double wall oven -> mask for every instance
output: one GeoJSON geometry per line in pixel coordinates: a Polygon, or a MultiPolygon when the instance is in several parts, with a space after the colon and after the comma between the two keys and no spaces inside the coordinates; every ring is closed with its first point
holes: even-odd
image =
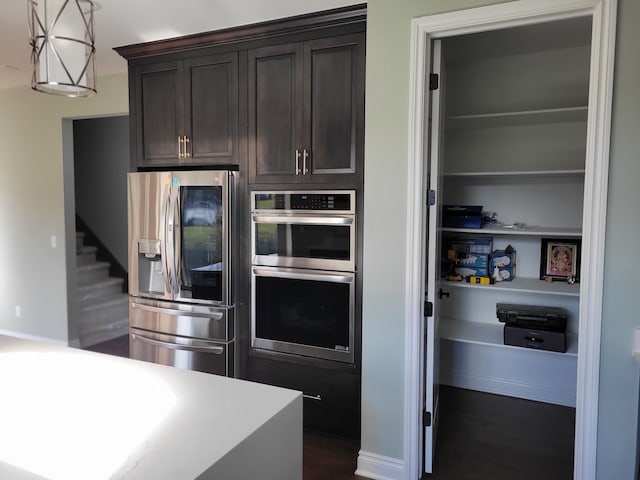
{"type": "Polygon", "coordinates": [[[162,172],[141,172],[128,174],[128,193],[130,352],[132,358],[189,369],[230,376],[234,376],[234,310],[231,280],[230,226],[232,189],[234,173],[226,171],[166,171],[162,172]]]}
{"type": "Polygon", "coordinates": [[[251,316],[251,349],[289,355],[295,355],[348,363],[354,363],[356,272],[356,245],[355,190],[325,191],[251,192],[252,309],[251,316]]]}

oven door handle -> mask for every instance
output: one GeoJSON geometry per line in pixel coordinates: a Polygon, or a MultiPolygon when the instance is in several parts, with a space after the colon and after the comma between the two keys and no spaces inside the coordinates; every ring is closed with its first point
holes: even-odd
{"type": "Polygon", "coordinates": [[[177,309],[165,308],[148,305],[132,302],[131,305],[132,308],[150,311],[156,313],[178,316],[188,317],[205,318],[209,318],[215,320],[221,320],[224,314],[221,312],[209,312],[203,313],[186,311],[177,309]]]}
{"type": "Polygon", "coordinates": [[[219,355],[224,353],[224,347],[215,345],[209,345],[211,346],[203,345],[198,346],[179,344],[153,339],[142,335],[138,333],[131,333],[132,340],[137,340],[152,345],[177,350],[182,350],[194,352],[201,352],[219,355]]]}
{"type": "Polygon", "coordinates": [[[354,279],[354,275],[347,273],[328,273],[324,272],[304,273],[300,271],[296,271],[280,269],[269,270],[264,268],[254,267],[252,270],[255,275],[265,277],[288,278],[288,279],[301,280],[329,281],[337,283],[351,283],[354,279]]]}
{"type": "Polygon", "coordinates": [[[348,216],[307,216],[285,215],[277,216],[257,215],[253,215],[251,220],[255,223],[269,223],[292,224],[304,224],[327,225],[352,225],[354,222],[354,216],[348,216]]]}

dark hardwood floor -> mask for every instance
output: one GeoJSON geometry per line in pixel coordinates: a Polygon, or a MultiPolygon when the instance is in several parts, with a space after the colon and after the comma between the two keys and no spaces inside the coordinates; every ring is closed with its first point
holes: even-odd
{"type": "MultiPolygon", "coordinates": [[[[575,410],[571,408],[443,386],[441,390],[441,413],[437,439],[434,473],[424,478],[432,480],[557,480],[573,479],[573,447],[575,410]]],[[[359,441],[320,432],[305,430],[303,438],[303,457],[304,480],[365,480],[354,474],[359,446],[359,441]]],[[[128,337],[122,337],[87,349],[89,350],[128,357],[128,337]]]]}

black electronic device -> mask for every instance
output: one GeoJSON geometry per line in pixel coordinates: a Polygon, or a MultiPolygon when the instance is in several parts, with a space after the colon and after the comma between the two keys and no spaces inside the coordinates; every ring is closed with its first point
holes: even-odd
{"type": "Polygon", "coordinates": [[[499,321],[504,323],[504,344],[508,345],[566,353],[566,337],[567,313],[565,309],[555,307],[523,305],[496,303],[496,314],[499,321]]]}
{"type": "Polygon", "coordinates": [[[507,323],[504,327],[504,344],[509,345],[536,349],[566,353],[566,334],[565,330],[551,327],[534,328],[520,325],[507,323]]]}
{"type": "Polygon", "coordinates": [[[538,306],[498,303],[496,305],[496,314],[499,321],[506,324],[513,325],[526,326],[536,328],[552,328],[562,330],[566,330],[567,318],[568,316],[566,310],[557,307],[538,306]]]}

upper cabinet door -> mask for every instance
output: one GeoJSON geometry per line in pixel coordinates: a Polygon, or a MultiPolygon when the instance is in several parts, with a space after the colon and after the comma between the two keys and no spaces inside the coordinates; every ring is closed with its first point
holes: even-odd
{"type": "Polygon", "coordinates": [[[248,124],[249,140],[250,182],[277,183],[296,183],[302,180],[302,147],[303,55],[302,43],[294,43],[261,48],[250,50],[248,56],[248,124]]]}
{"type": "Polygon", "coordinates": [[[248,85],[250,183],[301,183],[358,185],[362,178],[364,130],[364,33],[359,33],[249,50],[248,85]]]}
{"type": "Polygon", "coordinates": [[[137,66],[133,70],[133,93],[131,97],[131,109],[135,114],[135,119],[132,123],[132,155],[140,166],[153,166],[176,165],[178,158],[178,137],[184,129],[183,125],[184,111],[184,98],[183,73],[180,62],[164,62],[159,64],[137,66]]]}
{"type": "Polygon", "coordinates": [[[184,60],[185,94],[187,100],[185,104],[185,129],[184,134],[188,140],[186,147],[188,155],[185,163],[202,164],[238,164],[238,53],[234,53],[192,58],[184,60]]]}
{"type": "Polygon", "coordinates": [[[303,163],[304,183],[353,183],[362,177],[364,127],[364,34],[353,34],[304,42],[304,77],[305,91],[304,114],[305,136],[303,143],[308,154],[303,163]]]}

